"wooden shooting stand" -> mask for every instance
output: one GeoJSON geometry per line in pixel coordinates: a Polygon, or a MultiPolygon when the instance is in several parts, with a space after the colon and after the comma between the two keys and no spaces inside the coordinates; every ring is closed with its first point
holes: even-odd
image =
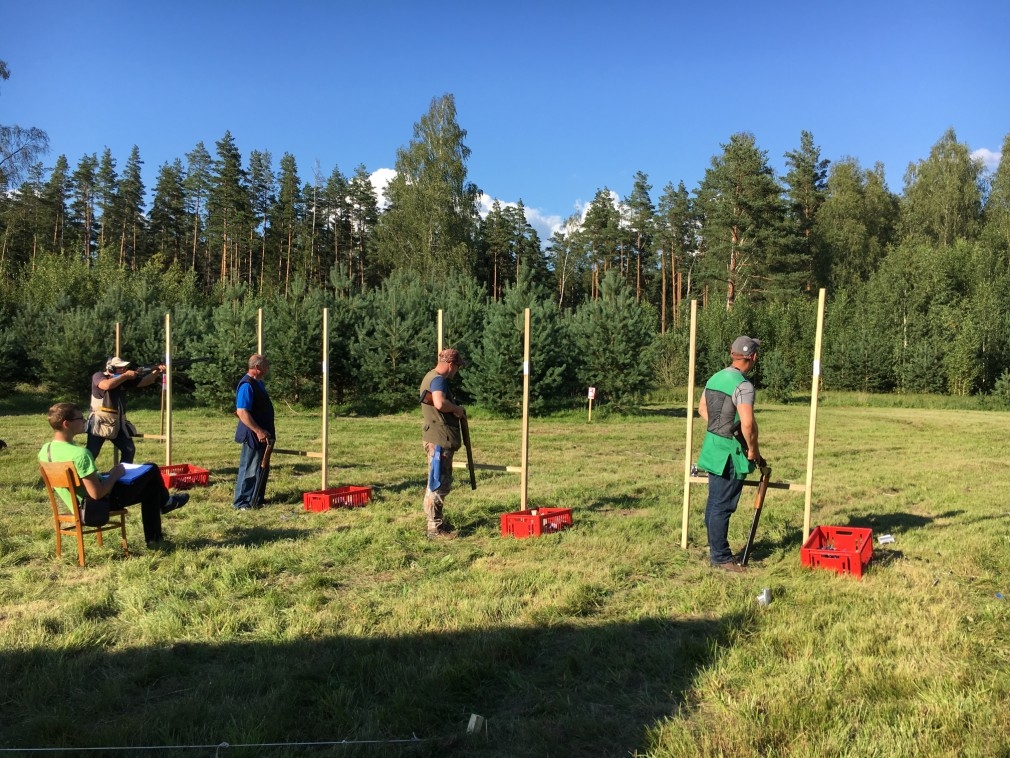
{"type": "MultiPolygon", "coordinates": [[[[805,505],[803,538],[805,542],[810,533],[814,456],[821,353],[825,300],[825,289],[819,289],[816,335],[814,349],[806,473],[805,483],[767,482],[767,488],[793,491],[805,493],[805,505]]],[[[695,375],[697,312],[697,300],[691,300],[691,309],[689,372],[687,394],[687,415],[683,489],[683,502],[681,548],[686,549],[688,545],[688,524],[690,505],[690,485],[708,483],[708,477],[691,476],[691,466],[695,409],[695,375]]],[[[758,486],[760,480],[744,480],[744,486],[758,486]]]]}

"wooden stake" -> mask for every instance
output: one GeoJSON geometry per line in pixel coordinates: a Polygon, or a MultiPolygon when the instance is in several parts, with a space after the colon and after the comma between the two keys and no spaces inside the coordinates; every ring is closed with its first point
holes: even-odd
{"type": "Polygon", "coordinates": [[[325,491],[328,487],[328,370],[328,308],[322,308],[322,383],[322,462],[321,489],[325,491]]]}
{"type": "Polygon", "coordinates": [[[257,325],[257,354],[262,355],[263,353],[263,308],[258,308],[257,325]]]}
{"type": "Polygon", "coordinates": [[[523,389],[521,459],[521,511],[527,510],[528,490],[528,447],[529,425],[529,394],[530,372],[530,309],[526,308],[524,312],[524,348],[523,371],[523,389]]]}
{"type": "Polygon", "coordinates": [[[171,356],[171,320],[170,313],[165,313],[165,350],[166,372],[163,379],[165,400],[165,426],[164,430],[165,444],[166,466],[172,465],[172,379],[171,356]]]}
{"type": "Polygon", "coordinates": [[[697,299],[691,299],[691,306],[689,368],[686,407],[686,415],[687,419],[686,432],[683,495],[682,528],[681,548],[686,550],[688,541],[688,525],[690,505],[690,493],[691,463],[693,440],[694,399],[697,313],[697,299]]]}
{"type": "Polygon", "coordinates": [[[803,541],[806,542],[811,530],[812,486],[814,463],[814,452],[816,429],[822,341],[825,303],[825,289],[820,288],[818,299],[818,308],[812,379],[810,418],[809,422],[805,496],[803,541]]]}

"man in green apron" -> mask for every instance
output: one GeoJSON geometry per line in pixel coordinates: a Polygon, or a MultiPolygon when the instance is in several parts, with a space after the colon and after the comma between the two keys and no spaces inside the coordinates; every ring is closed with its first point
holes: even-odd
{"type": "Polygon", "coordinates": [[[758,441],[758,428],[754,413],[755,388],[745,377],[756,365],[760,340],[741,335],[731,344],[731,365],[712,376],[706,384],[699,406],[699,415],[707,421],[707,430],[697,464],[698,468],[708,472],[709,491],[705,514],[711,561],[714,566],[733,572],[746,570],[737,563],[728,543],[729,519],[736,510],[745,478],[761,460],[758,441]]]}

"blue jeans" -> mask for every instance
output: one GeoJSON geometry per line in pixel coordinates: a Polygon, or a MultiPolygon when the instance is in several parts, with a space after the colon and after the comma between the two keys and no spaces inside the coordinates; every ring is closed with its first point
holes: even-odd
{"type": "Polygon", "coordinates": [[[162,540],[161,511],[168,499],[169,494],[164,484],[157,464],[150,463],[151,469],[128,483],[116,482],[108,497],[111,507],[122,508],[139,503],[141,507],[142,521],[145,538],[147,542],[162,540]]]}
{"type": "Polygon", "coordinates": [[[730,518],[736,510],[743,487],[744,480],[733,478],[733,461],[729,459],[722,475],[708,474],[709,493],[705,511],[705,525],[707,531],[712,565],[731,562],[734,558],[728,543],[728,531],[730,518]]]}
{"type": "Polygon", "coordinates": [[[261,487],[260,502],[252,503],[254,495],[263,455],[265,451],[265,445],[254,447],[243,443],[239,463],[237,479],[233,503],[234,508],[260,507],[262,503],[266,487],[266,480],[268,476],[268,469],[262,472],[263,481],[261,487]]]}

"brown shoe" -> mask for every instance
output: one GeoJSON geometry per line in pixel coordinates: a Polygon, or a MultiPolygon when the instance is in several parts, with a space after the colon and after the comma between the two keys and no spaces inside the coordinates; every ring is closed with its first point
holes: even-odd
{"type": "Polygon", "coordinates": [[[732,560],[723,563],[713,564],[716,567],[732,573],[744,573],[748,569],[732,560]]]}
{"type": "Polygon", "coordinates": [[[449,530],[442,528],[435,530],[428,530],[427,535],[428,539],[452,540],[456,538],[456,534],[449,530]]]}

